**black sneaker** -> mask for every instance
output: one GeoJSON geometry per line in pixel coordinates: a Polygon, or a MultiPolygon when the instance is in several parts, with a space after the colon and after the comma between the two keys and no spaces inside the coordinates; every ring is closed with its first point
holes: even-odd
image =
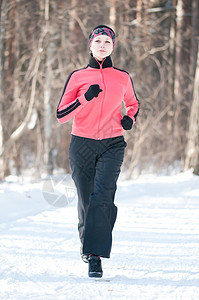
{"type": "Polygon", "coordinates": [[[88,273],[89,277],[101,278],[103,273],[101,264],[101,260],[99,256],[90,255],[88,261],[89,265],[89,269],[88,273]]]}
{"type": "Polygon", "coordinates": [[[82,245],[80,249],[80,253],[82,260],[86,263],[88,263],[89,255],[85,254],[83,254],[82,247],[82,245]]]}

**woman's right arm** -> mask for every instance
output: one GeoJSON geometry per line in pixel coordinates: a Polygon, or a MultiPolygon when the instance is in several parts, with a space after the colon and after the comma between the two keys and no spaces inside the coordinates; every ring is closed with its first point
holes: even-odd
{"type": "Polygon", "coordinates": [[[76,72],[72,72],[69,76],[64,87],[64,89],[60,100],[58,105],[57,112],[57,118],[60,123],[64,123],[68,121],[74,117],[88,102],[86,99],[84,94],[78,97],[77,96],[78,90],[79,88],[77,84],[78,83],[74,78],[74,73],[76,72]]]}

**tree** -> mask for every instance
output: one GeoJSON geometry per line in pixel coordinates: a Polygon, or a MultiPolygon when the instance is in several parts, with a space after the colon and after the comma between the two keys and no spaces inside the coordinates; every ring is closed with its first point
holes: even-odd
{"type": "Polygon", "coordinates": [[[178,0],[176,8],[176,37],[175,60],[175,70],[174,93],[174,141],[176,149],[178,152],[178,157],[182,160],[184,160],[185,153],[184,150],[184,145],[187,141],[184,132],[186,132],[188,125],[187,121],[188,117],[191,100],[190,87],[190,58],[191,36],[191,18],[192,0],[178,0]]]}
{"type": "Polygon", "coordinates": [[[194,85],[193,96],[193,100],[191,108],[190,119],[189,123],[188,142],[186,156],[186,161],[185,166],[188,170],[188,168],[193,168],[194,173],[198,175],[199,175],[199,41],[198,44],[198,48],[197,65],[195,75],[194,85]]]}

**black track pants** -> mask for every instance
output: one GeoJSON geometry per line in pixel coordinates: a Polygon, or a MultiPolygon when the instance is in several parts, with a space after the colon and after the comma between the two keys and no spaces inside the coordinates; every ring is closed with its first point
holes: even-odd
{"type": "Polygon", "coordinates": [[[117,215],[117,208],[114,204],[114,199],[116,188],[116,184],[120,171],[124,156],[124,150],[126,146],[123,136],[101,140],[97,140],[75,136],[72,136],[69,152],[69,156],[72,173],[72,177],[76,186],[78,197],[78,213],[79,223],[78,225],[79,235],[82,245],[84,254],[94,254],[109,258],[112,244],[112,231],[117,215]]]}

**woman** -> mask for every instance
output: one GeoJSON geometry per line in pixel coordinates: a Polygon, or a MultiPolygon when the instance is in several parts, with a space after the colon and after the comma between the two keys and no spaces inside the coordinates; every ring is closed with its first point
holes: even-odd
{"type": "Polygon", "coordinates": [[[115,33],[109,26],[101,25],[94,28],[89,37],[90,48],[91,54],[89,64],[84,68],[72,72],[69,76],[65,85],[57,110],[57,118],[60,123],[65,123],[74,117],[72,129],[72,137],[69,152],[69,156],[73,179],[77,188],[78,200],[78,216],[79,222],[78,227],[81,244],[81,255],[83,260],[89,263],[89,277],[102,277],[101,257],[109,258],[110,256],[112,241],[112,232],[117,213],[117,208],[114,204],[114,198],[116,190],[116,184],[120,171],[123,160],[126,143],[123,137],[123,129],[130,130],[137,117],[139,109],[139,102],[135,94],[132,81],[129,75],[126,71],[118,69],[112,66],[111,54],[115,44],[115,33]],[[121,112],[123,100],[126,107],[127,115],[122,117],[121,112]]]}

